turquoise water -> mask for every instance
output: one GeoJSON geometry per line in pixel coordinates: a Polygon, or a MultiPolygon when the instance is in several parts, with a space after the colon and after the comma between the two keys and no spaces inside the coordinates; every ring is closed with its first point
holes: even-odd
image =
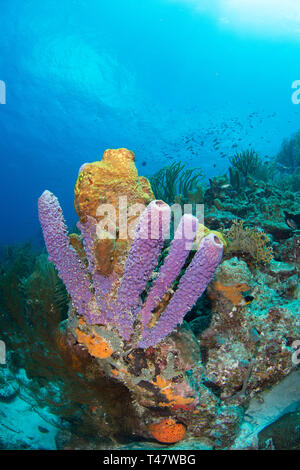
{"type": "MultiPolygon", "coordinates": [[[[0,314],[0,449],[168,449],[145,424],[166,416],[187,429],[187,436],[175,444],[174,449],[299,449],[300,382],[299,378],[300,336],[299,276],[300,268],[300,138],[300,126],[300,10],[297,0],[192,0],[9,0],[0,4],[0,145],[1,149],[0,314]],[[185,319],[177,350],[183,372],[175,377],[165,350],[174,351],[165,336],[161,354],[167,365],[153,377],[145,365],[153,353],[135,344],[126,344],[117,326],[98,322],[95,329],[122,351],[130,351],[134,356],[116,355],[108,383],[102,376],[102,369],[82,337],[92,332],[90,323],[81,332],[73,295],[57,261],[53,260],[60,276],[48,260],[38,215],[37,200],[46,189],[57,195],[71,233],[78,219],[74,206],[74,186],[82,163],[100,160],[106,149],[127,148],[134,152],[138,174],[150,178],[155,197],[170,203],[195,201],[205,205],[206,227],[217,232],[214,241],[226,240],[222,262],[200,300],[180,316],[185,319]],[[185,170],[201,169],[202,178],[179,195],[180,180],[176,180],[169,195],[163,172],[180,162],[182,178],[185,170]],[[208,414],[200,428],[190,412],[190,385],[208,414]],[[137,377],[148,386],[145,400],[137,393],[142,418],[138,420],[127,388],[136,392],[137,377]],[[183,387],[170,395],[184,399],[166,411],[163,392],[179,382],[183,387]],[[259,158],[256,169],[245,174],[232,158],[250,157],[250,163],[259,158]],[[130,386],[123,377],[116,386],[115,378],[126,365],[134,378],[130,386]],[[154,405],[147,393],[160,385],[163,390],[154,405]],[[127,415],[118,408],[121,393],[127,415]],[[289,143],[280,153],[284,139],[289,143]]],[[[155,272],[138,294],[138,301],[143,303],[168,252],[164,244],[162,257],[154,260],[155,272]]],[[[184,276],[192,257],[181,267],[165,293],[164,309],[184,276]]],[[[96,283],[90,272],[86,276],[89,296],[95,295],[96,283]]],[[[204,281],[200,279],[191,279],[191,290],[204,281]]],[[[86,245],[82,263],[88,265],[86,245]]]]}
{"type": "MultiPolygon", "coordinates": [[[[0,120],[2,155],[2,169],[1,200],[7,201],[2,206],[1,242],[8,243],[30,237],[36,238],[39,229],[35,208],[35,200],[46,187],[50,189],[61,199],[69,223],[75,220],[72,199],[73,183],[81,163],[98,159],[106,148],[126,147],[134,151],[139,172],[151,174],[175,158],[194,166],[202,166],[208,177],[228,169],[227,157],[221,159],[220,152],[231,155],[233,143],[240,150],[255,145],[256,150],[264,155],[275,155],[279,150],[281,141],[299,128],[299,108],[291,103],[292,81],[299,79],[297,61],[300,45],[296,30],[296,17],[283,28],[282,17],[278,19],[274,10],[263,18],[259,28],[252,27],[255,20],[243,23],[242,8],[223,11],[219,5],[227,2],[210,2],[198,12],[193,2],[156,0],[107,2],[92,0],[87,2],[67,0],[63,2],[12,0],[1,5],[0,78],[6,85],[6,105],[0,105],[0,120]],[[193,150],[186,142],[186,136],[196,136],[193,150]],[[221,141],[219,152],[212,146],[214,137],[221,141]]],[[[288,15],[291,10],[286,6],[284,13],[288,15]]]]}

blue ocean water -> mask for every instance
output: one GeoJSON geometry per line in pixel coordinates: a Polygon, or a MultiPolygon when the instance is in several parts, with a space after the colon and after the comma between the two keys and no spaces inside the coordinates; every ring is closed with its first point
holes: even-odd
{"type": "MultiPolygon", "coordinates": [[[[298,61],[300,50],[300,9],[296,0],[205,0],[10,0],[0,4],[0,142],[1,150],[0,313],[0,449],[67,449],[71,448],[162,449],[157,433],[145,429],[145,423],[168,415],[160,396],[157,408],[139,396],[145,415],[134,423],[126,378],[120,378],[121,388],[110,388],[105,381],[94,384],[95,356],[84,341],[91,326],[77,321],[71,290],[67,293],[47,255],[38,216],[37,200],[47,188],[58,197],[71,232],[78,220],[74,207],[74,186],[82,163],[100,160],[105,149],[127,148],[133,151],[139,175],[151,177],[163,168],[179,162],[187,169],[200,168],[203,173],[202,188],[196,188],[207,208],[207,227],[223,240],[236,230],[242,241],[238,249],[224,247],[223,261],[200,301],[187,311],[178,356],[185,366],[197,351],[201,371],[191,366],[183,386],[177,376],[170,386],[168,382],[172,361],[165,363],[166,377],[151,375],[143,362],[146,348],[130,348],[131,358],[116,354],[110,379],[117,377],[120,364],[127,367],[137,384],[140,371],[149,388],[172,389],[171,398],[178,397],[171,387],[179,381],[184,399],[171,408],[170,415],[179,420],[175,426],[187,427],[189,437],[173,449],[254,448],[299,448],[299,399],[300,315],[299,299],[300,227],[300,133],[284,150],[282,159],[278,157],[284,139],[290,139],[300,128],[300,75],[298,61]],[[215,410],[206,418],[207,435],[193,422],[188,384],[192,384],[207,407],[215,410]],[[249,176],[239,168],[238,182],[229,171],[234,165],[232,158],[238,151],[242,157],[259,157],[258,171],[249,176]],[[259,249],[254,253],[244,247],[252,236],[259,249]],[[86,379],[86,392],[78,386],[78,377],[86,379]],[[239,325],[229,323],[236,315],[243,319],[239,325]],[[82,434],[78,433],[80,418],[85,424],[82,434]],[[185,343],[183,339],[189,333],[195,340],[185,343]],[[99,391],[109,393],[108,405],[99,391]],[[121,393],[126,415],[119,407],[121,393]],[[5,347],[8,363],[1,361],[5,347]],[[99,430],[100,441],[92,441],[99,430]],[[262,161],[271,162],[271,166],[263,166],[262,161]],[[90,421],[84,420],[87,409],[90,421]],[[133,367],[143,364],[138,372],[133,367]]],[[[120,350],[123,338],[114,326],[98,323],[95,336],[109,332],[109,338],[120,350]]],[[[187,272],[187,263],[173,281],[174,291],[165,293],[164,308],[177,292],[179,278],[187,272]]],[[[147,298],[154,276],[137,298],[142,302],[147,298]]],[[[94,295],[94,279],[88,273],[89,293],[94,295]]]]}
{"type": "MultiPolygon", "coordinates": [[[[220,2],[195,2],[155,0],[116,0],[112,2],[66,0],[60,3],[53,0],[12,0],[1,4],[0,78],[6,84],[6,104],[0,106],[0,124],[2,155],[2,182],[1,186],[2,214],[1,242],[5,243],[38,237],[39,228],[36,212],[36,199],[45,188],[51,189],[60,199],[70,224],[75,220],[73,205],[73,185],[81,163],[99,159],[106,148],[127,147],[134,151],[139,172],[150,175],[173,159],[179,159],[191,166],[202,166],[208,178],[227,169],[229,160],[220,157],[221,150],[227,155],[233,153],[232,144],[237,144],[236,150],[242,150],[250,145],[263,155],[273,155],[278,152],[282,139],[299,129],[299,108],[291,102],[291,83],[299,78],[297,59],[300,48],[299,36],[292,30],[282,28],[283,16],[272,24],[272,12],[265,14],[259,29],[249,24],[239,23],[239,10],[221,11],[220,2]],[[220,140],[220,153],[211,146],[214,137],[220,140]],[[185,142],[187,137],[194,136],[196,141],[193,148],[185,142]]],[[[263,2],[254,7],[259,11],[263,2]]]]}

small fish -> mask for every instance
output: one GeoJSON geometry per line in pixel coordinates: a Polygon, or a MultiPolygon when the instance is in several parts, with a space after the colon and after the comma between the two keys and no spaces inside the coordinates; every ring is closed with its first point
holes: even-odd
{"type": "Polygon", "coordinates": [[[293,230],[298,230],[300,226],[300,214],[291,214],[285,211],[284,210],[285,221],[288,226],[293,230]]]}
{"type": "Polygon", "coordinates": [[[297,226],[295,222],[295,221],[292,220],[287,218],[286,221],[287,224],[291,229],[296,230],[297,230],[297,226]]]}
{"type": "Polygon", "coordinates": [[[290,170],[290,167],[288,167],[278,162],[277,165],[279,169],[286,170],[290,170]]]}
{"type": "Polygon", "coordinates": [[[254,299],[254,297],[250,295],[245,295],[240,304],[241,305],[246,306],[244,305],[249,305],[254,299]]]}

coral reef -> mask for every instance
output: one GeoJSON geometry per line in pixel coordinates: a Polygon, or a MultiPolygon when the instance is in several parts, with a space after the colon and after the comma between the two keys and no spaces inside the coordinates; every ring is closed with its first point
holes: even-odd
{"type": "MultiPolygon", "coordinates": [[[[300,372],[292,359],[300,332],[299,283],[300,242],[299,237],[300,193],[281,190],[274,184],[248,175],[246,179],[237,168],[231,167],[230,182],[227,175],[212,178],[205,194],[206,228],[193,215],[184,215],[174,228],[169,206],[161,200],[155,200],[148,180],[137,175],[133,153],[125,149],[105,151],[102,161],[82,165],[75,187],[75,207],[80,220],[74,233],[68,234],[59,201],[51,192],[45,191],[39,199],[39,214],[50,262],[45,254],[31,253],[29,246],[7,248],[0,272],[0,325],[8,350],[8,366],[0,371],[0,399],[5,406],[20,400],[26,402],[48,423],[39,434],[57,428],[56,445],[58,449],[157,449],[172,447],[176,449],[273,448],[283,445],[297,448],[298,439],[282,440],[277,429],[291,429],[297,425],[300,390],[299,381],[293,379],[293,394],[284,393],[283,406],[258,418],[258,427],[250,420],[258,406],[286,382],[300,372]]],[[[31,448],[29,443],[15,440],[15,447],[31,448]]]]}
{"type": "MultiPolygon", "coordinates": [[[[295,290],[293,296],[285,297],[282,292],[274,293],[275,282],[273,278],[274,267],[268,268],[264,274],[257,270],[250,270],[246,263],[235,258],[222,263],[216,274],[214,282],[208,289],[213,305],[214,314],[209,328],[202,333],[201,340],[201,346],[207,350],[205,370],[208,379],[220,388],[221,396],[225,398],[233,397],[237,394],[250,395],[262,390],[266,384],[270,385],[277,382],[292,371],[294,367],[291,358],[291,346],[299,334],[299,306],[297,300],[298,294],[295,290]]],[[[283,289],[289,290],[289,283],[295,272],[295,267],[289,265],[289,272],[284,265],[281,272],[286,271],[286,280],[283,289]]]]}
{"type": "Polygon", "coordinates": [[[219,230],[229,229],[232,225],[234,220],[245,220],[250,228],[261,228],[266,234],[270,236],[272,242],[279,243],[296,235],[297,227],[295,220],[300,212],[300,184],[296,193],[287,183],[280,183],[280,189],[275,183],[263,181],[248,177],[246,186],[241,183],[239,189],[233,187],[226,175],[222,177],[216,177],[211,180],[211,185],[204,198],[205,206],[205,222],[208,227],[212,229],[219,230]],[[285,216],[287,212],[289,217],[285,216]]]}
{"type": "MultiPolygon", "coordinates": [[[[153,200],[148,182],[143,179],[143,188],[148,188],[144,202],[148,206],[142,212],[138,221],[134,220],[134,238],[116,248],[114,240],[101,240],[102,246],[99,252],[99,222],[103,222],[96,205],[102,202],[116,204],[116,196],[122,197],[131,191],[137,191],[137,196],[130,195],[130,200],[140,199],[139,178],[133,168],[133,154],[123,149],[105,152],[103,163],[85,165],[81,170],[75,189],[75,203],[80,219],[81,239],[68,237],[60,206],[54,195],[46,190],[39,200],[39,214],[50,259],[54,262],[72,300],[68,315],[66,330],[75,343],[92,357],[102,375],[129,390],[136,414],[134,434],[168,444],[189,440],[192,436],[209,446],[224,448],[233,445],[250,399],[270,386],[279,382],[295,368],[291,360],[293,342],[297,339],[299,328],[297,265],[299,247],[296,242],[281,248],[281,259],[274,259],[271,244],[274,238],[255,228],[245,228],[243,222],[232,217],[233,225],[226,231],[222,223],[209,225],[211,229],[221,228],[224,234],[202,227],[192,215],[184,215],[175,231],[173,241],[167,247],[171,218],[169,205],[159,200],[153,200]],[[197,339],[193,333],[197,318],[188,325],[182,319],[193,307],[208,285],[207,294],[212,315],[208,328],[200,329],[197,339]],[[116,169],[119,156],[130,174],[134,174],[134,185],[119,186],[117,175],[108,174],[105,161],[108,157],[110,166],[116,169]],[[224,244],[226,249],[224,262],[218,266],[221,261],[224,244]],[[72,282],[72,271],[77,278],[76,286],[72,282]],[[92,196],[86,194],[93,187],[92,196]],[[92,167],[93,179],[89,185],[92,167]],[[101,188],[94,181],[101,181],[101,188]]],[[[228,191],[226,181],[212,182],[209,194],[213,207],[220,211],[228,191]],[[217,190],[220,207],[213,196],[217,190]]]]}

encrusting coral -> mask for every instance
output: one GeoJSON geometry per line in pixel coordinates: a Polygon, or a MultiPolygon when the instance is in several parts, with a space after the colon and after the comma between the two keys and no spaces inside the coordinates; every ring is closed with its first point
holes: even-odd
{"type": "MultiPolygon", "coordinates": [[[[143,418],[145,436],[149,436],[149,422],[153,424],[167,407],[175,413],[188,413],[195,408],[199,400],[199,392],[190,384],[186,374],[186,370],[199,368],[194,351],[200,350],[190,330],[175,329],[206,288],[222,258],[223,244],[216,233],[210,233],[201,239],[198,248],[189,264],[185,266],[196,236],[199,221],[189,213],[182,217],[170,246],[169,252],[152,286],[148,284],[170,230],[171,210],[163,201],[151,200],[152,192],[147,180],[137,177],[133,154],[125,149],[105,151],[102,162],[86,164],[81,168],[75,188],[75,206],[80,218],[79,224],[86,260],[82,259],[82,251],[75,248],[68,235],[61,208],[57,199],[51,192],[45,191],[39,199],[39,216],[50,260],[55,264],[72,300],[72,305],[69,314],[68,329],[82,346],[99,361],[99,367],[108,376],[125,384],[132,393],[143,418]],[[109,244],[104,246],[99,236],[99,223],[104,222],[98,208],[102,203],[116,207],[120,197],[125,197],[132,202],[148,204],[138,220],[136,213],[133,219],[135,230],[133,241],[108,238],[109,244]],[[112,268],[108,271],[101,266],[102,255],[105,265],[108,251],[112,268]],[[159,305],[163,305],[160,315],[154,322],[152,313],[159,305]],[[171,293],[168,303],[164,301],[167,291],[171,293]],[[180,276],[175,292],[171,289],[180,276]],[[187,360],[186,355],[189,350],[191,357],[187,360]]],[[[175,425],[176,435],[183,436],[177,429],[186,428],[181,424],[175,425]]],[[[120,226],[116,230],[120,235],[120,226]]]]}

